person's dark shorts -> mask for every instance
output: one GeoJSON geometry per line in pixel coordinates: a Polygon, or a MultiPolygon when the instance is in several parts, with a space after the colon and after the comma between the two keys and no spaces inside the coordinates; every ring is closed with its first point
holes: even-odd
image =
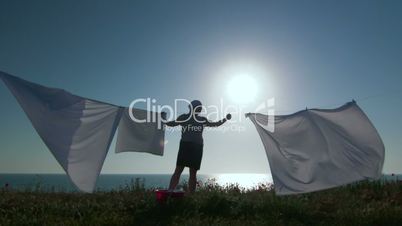
{"type": "Polygon", "coordinates": [[[203,145],[201,144],[190,142],[180,141],[180,145],[178,154],[177,158],[177,162],[176,165],[179,166],[183,166],[199,170],[200,168],[202,158],[203,150],[203,145]]]}

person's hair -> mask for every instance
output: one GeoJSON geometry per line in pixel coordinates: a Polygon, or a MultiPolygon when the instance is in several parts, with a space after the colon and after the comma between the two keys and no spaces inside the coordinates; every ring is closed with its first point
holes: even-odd
{"type": "Polygon", "coordinates": [[[193,113],[197,113],[201,112],[202,108],[202,104],[201,101],[197,100],[193,100],[193,102],[192,100],[189,106],[190,113],[195,112],[193,113]]]}

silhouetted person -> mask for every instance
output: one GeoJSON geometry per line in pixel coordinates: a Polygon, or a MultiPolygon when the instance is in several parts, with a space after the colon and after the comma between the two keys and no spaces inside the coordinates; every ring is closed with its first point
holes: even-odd
{"type": "Polygon", "coordinates": [[[190,192],[194,192],[196,187],[196,176],[197,172],[200,168],[203,151],[203,140],[202,133],[205,126],[210,127],[216,127],[221,125],[232,118],[228,113],[225,118],[217,122],[210,122],[207,118],[198,115],[202,109],[202,105],[200,101],[194,99],[189,106],[189,113],[180,115],[175,121],[166,122],[166,125],[173,127],[178,125],[182,126],[182,132],[180,144],[175,171],[171,178],[169,190],[175,190],[185,166],[190,168],[189,189],[190,192]]]}

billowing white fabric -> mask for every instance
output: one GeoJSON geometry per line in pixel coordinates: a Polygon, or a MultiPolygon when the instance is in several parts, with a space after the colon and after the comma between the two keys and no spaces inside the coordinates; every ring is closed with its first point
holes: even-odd
{"type": "Polygon", "coordinates": [[[46,87],[26,81],[16,77],[0,72],[0,76],[16,98],[35,128],[39,135],[62,167],[66,172],[73,183],[81,190],[85,192],[91,192],[93,191],[112,139],[116,130],[123,108],[87,99],[73,95],[63,90],[46,87]]]}
{"type": "Polygon", "coordinates": [[[265,129],[268,122],[268,116],[261,114],[247,114],[255,126],[262,140],[269,162],[273,179],[275,190],[278,195],[305,193],[334,187],[365,179],[377,179],[381,176],[384,159],[384,145],[378,133],[368,118],[355,102],[350,102],[339,108],[330,110],[316,109],[304,110],[291,115],[274,117],[275,131],[271,132],[265,129]]]}
{"type": "Polygon", "coordinates": [[[135,152],[146,152],[157,155],[163,155],[164,145],[164,133],[163,124],[161,124],[161,114],[159,113],[151,112],[139,109],[135,109],[125,108],[122,115],[119,125],[115,153],[132,151],[135,152]],[[130,116],[130,110],[131,111],[132,118],[130,116]]]}
{"type": "Polygon", "coordinates": [[[164,143],[164,128],[158,125],[161,114],[138,109],[131,109],[136,119],[143,119],[148,115],[153,116],[154,122],[133,122],[129,116],[128,108],[113,105],[77,96],[63,90],[38,85],[0,71],[0,77],[16,98],[41,138],[72,181],[81,191],[88,192],[93,191],[117,127],[119,124],[119,134],[117,139],[116,152],[130,151],[145,152],[158,155],[163,155],[164,143]]]}

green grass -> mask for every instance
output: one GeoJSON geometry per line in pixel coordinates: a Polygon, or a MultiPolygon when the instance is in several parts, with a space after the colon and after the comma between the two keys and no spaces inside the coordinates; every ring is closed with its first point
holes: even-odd
{"type": "Polygon", "coordinates": [[[195,194],[179,199],[172,199],[162,204],[156,202],[154,191],[145,189],[136,181],[117,191],[107,192],[97,192],[93,194],[53,192],[44,192],[39,189],[30,191],[0,191],[0,225],[243,225],[249,226],[254,225],[402,225],[402,182],[362,182],[338,188],[303,195],[281,196],[276,196],[269,186],[262,185],[252,190],[246,191],[235,185],[222,187],[211,181],[201,186],[195,194]]]}

